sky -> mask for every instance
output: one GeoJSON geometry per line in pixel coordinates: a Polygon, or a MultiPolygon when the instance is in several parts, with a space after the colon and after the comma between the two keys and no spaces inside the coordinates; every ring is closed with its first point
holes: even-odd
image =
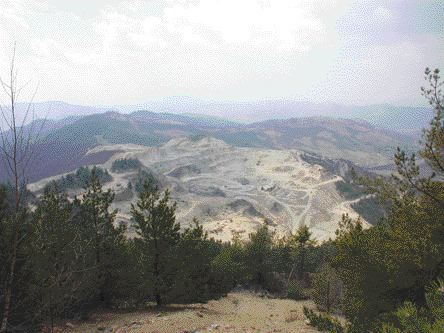
{"type": "Polygon", "coordinates": [[[374,0],[176,0],[125,1],[83,0],[0,0],[0,75],[6,76],[14,46],[16,42],[16,61],[20,82],[28,85],[22,98],[26,99],[37,89],[35,101],[58,100],[81,105],[111,105],[134,104],[175,96],[187,96],[207,100],[248,101],[270,99],[290,99],[313,102],[361,105],[387,103],[398,105],[425,105],[420,93],[425,66],[444,69],[444,1],[374,0]]]}

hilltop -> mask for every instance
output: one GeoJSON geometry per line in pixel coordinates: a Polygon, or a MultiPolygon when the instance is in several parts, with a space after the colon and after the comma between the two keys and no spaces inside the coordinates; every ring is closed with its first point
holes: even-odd
{"type": "MultiPolygon", "coordinates": [[[[223,240],[229,240],[236,236],[246,239],[251,232],[266,224],[279,235],[284,235],[304,224],[308,225],[317,240],[325,240],[333,236],[343,212],[355,217],[359,214],[353,206],[361,200],[367,200],[359,191],[353,196],[348,196],[343,187],[349,180],[351,165],[336,169],[328,166],[326,159],[311,160],[304,152],[297,150],[283,150],[248,147],[235,147],[221,140],[205,136],[175,138],[158,147],[150,147],[128,144],[112,145],[100,145],[88,151],[87,155],[95,155],[110,156],[101,166],[110,171],[113,180],[105,184],[105,188],[111,188],[116,191],[116,201],[113,206],[119,209],[119,219],[130,224],[129,202],[136,198],[134,190],[128,192],[127,183],[135,184],[141,172],[135,169],[112,172],[113,164],[116,160],[129,159],[140,161],[143,171],[153,176],[163,188],[170,188],[172,197],[178,204],[177,218],[184,227],[196,217],[201,221],[211,237],[223,240]]],[[[45,179],[28,187],[34,191],[41,189],[49,181],[45,179]]]]}

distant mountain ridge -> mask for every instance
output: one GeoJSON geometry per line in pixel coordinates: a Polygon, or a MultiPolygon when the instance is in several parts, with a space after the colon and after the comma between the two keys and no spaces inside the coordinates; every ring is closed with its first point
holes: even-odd
{"type": "Polygon", "coordinates": [[[339,119],[322,117],[296,118],[285,120],[270,120],[249,124],[231,122],[212,117],[167,113],[159,113],[141,110],[128,114],[123,114],[113,111],[57,121],[50,121],[43,134],[44,139],[36,146],[37,153],[29,178],[33,181],[73,170],[84,165],[102,163],[114,152],[89,153],[94,147],[102,145],[112,145],[133,144],[145,146],[159,146],[174,138],[207,136],[216,138],[236,147],[249,147],[279,149],[295,149],[335,159],[346,159],[365,168],[384,166],[389,168],[397,145],[414,151],[416,140],[412,136],[378,128],[362,120],[339,119]]]}
{"type": "MultiPolygon", "coordinates": [[[[178,96],[145,103],[129,105],[101,106],[97,107],[68,104],[60,101],[34,103],[33,106],[38,117],[59,120],[69,116],[83,116],[110,111],[115,111],[126,114],[141,110],[147,110],[157,113],[163,113],[193,115],[200,115],[204,117],[213,117],[233,122],[252,123],[268,120],[298,118],[318,116],[336,118],[361,119],[381,128],[397,131],[402,133],[418,135],[423,127],[428,125],[433,115],[432,109],[425,107],[396,106],[385,104],[378,105],[360,106],[341,105],[332,103],[316,103],[287,100],[268,100],[247,102],[223,101],[207,101],[184,96],[178,96]]],[[[24,110],[27,104],[19,104],[19,110],[24,110]]]]}

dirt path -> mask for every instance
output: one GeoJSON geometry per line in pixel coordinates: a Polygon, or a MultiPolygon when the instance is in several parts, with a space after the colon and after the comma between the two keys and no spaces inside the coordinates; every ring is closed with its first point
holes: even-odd
{"type": "Polygon", "coordinates": [[[246,292],[229,293],[228,296],[219,300],[211,301],[206,304],[195,304],[187,306],[173,306],[168,310],[159,311],[151,310],[126,313],[102,313],[94,315],[89,322],[78,325],[69,323],[62,331],[75,333],[86,332],[142,333],[209,332],[288,332],[311,333],[318,332],[305,324],[305,318],[302,311],[303,305],[311,305],[311,302],[268,298],[246,292]]]}

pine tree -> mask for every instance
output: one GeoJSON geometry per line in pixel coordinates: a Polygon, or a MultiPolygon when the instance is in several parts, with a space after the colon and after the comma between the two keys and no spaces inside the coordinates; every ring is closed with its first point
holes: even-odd
{"type": "Polygon", "coordinates": [[[273,240],[267,226],[263,226],[254,233],[250,234],[250,240],[245,247],[245,257],[246,265],[248,269],[251,281],[255,284],[267,288],[270,282],[272,269],[272,252],[273,240]]]}
{"type": "Polygon", "coordinates": [[[181,260],[180,265],[181,268],[180,275],[175,284],[175,288],[178,293],[177,297],[178,301],[189,303],[196,302],[202,302],[207,300],[209,296],[209,285],[212,257],[210,243],[207,238],[207,234],[203,231],[203,227],[199,223],[197,219],[193,219],[192,225],[184,230],[180,237],[179,250],[179,255],[181,260]]]}
{"type": "Polygon", "coordinates": [[[428,286],[425,296],[426,302],[426,307],[418,307],[411,302],[406,302],[393,313],[399,323],[400,328],[396,327],[392,324],[384,323],[380,333],[400,333],[404,332],[433,333],[437,333],[444,332],[444,282],[440,279],[428,286]]]}
{"type": "Polygon", "coordinates": [[[296,258],[294,262],[295,262],[290,273],[288,277],[288,284],[290,281],[294,270],[297,266],[298,278],[300,280],[302,280],[305,270],[306,256],[307,248],[314,245],[315,241],[310,238],[312,234],[309,230],[308,226],[302,224],[298,229],[295,235],[291,236],[289,240],[290,246],[293,250],[293,252],[296,258]]]}
{"type": "Polygon", "coordinates": [[[332,268],[329,264],[325,264],[314,276],[312,283],[312,290],[311,297],[319,309],[328,313],[335,312],[335,311],[339,312],[340,308],[340,303],[342,295],[342,284],[334,268],[332,268]]]}
{"type": "Polygon", "coordinates": [[[108,304],[111,302],[114,293],[113,286],[118,268],[120,256],[120,248],[123,244],[125,240],[124,235],[124,228],[122,225],[114,226],[117,210],[111,210],[111,205],[114,198],[114,193],[110,190],[104,191],[100,182],[96,174],[96,170],[94,167],[91,172],[91,176],[86,189],[86,193],[82,195],[81,200],[75,200],[75,208],[77,212],[77,223],[83,227],[85,233],[90,235],[94,250],[94,265],[96,269],[96,278],[98,286],[98,298],[101,303],[108,304]]]}
{"type": "Polygon", "coordinates": [[[247,280],[248,270],[245,255],[245,244],[236,238],[230,243],[221,244],[222,247],[211,262],[211,268],[210,289],[213,296],[217,296],[225,294],[238,284],[242,284],[247,280]]]}
{"type": "Polygon", "coordinates": [[[161,196],[157,187],[153,187],[150,183],[145,182],[142,190],[139,194],[139,198],[136,204],[131,204],[131,212],[134,220],[136,231],[140,238],[134,240],[140,251],[145,279],[152,283],[152,290],[150,291],[158,307],[168,303],[175,283],[179,275],[178,260],[178,247],[180,239],[180,226],[175,217],[176,204],[170,204],[170,194],[167,189],[161,196]]]}
{"type": "Polygon", "coordinates": [[[40,322],[39,309],[35,307],[36,294],[32,287],[32,282],[33,278],[30,266],[29,254],[28,250],[31,232],[30,225],[30,214],[28,210],[23,209],[18,213],[15,212],[14,203],[14,190],[9,186],[0,185],[0,319],[4,322],[6,314],[8,319],[6,327],[8,331],[15,331],[38,332],[40,322]],[[11,268],[12,260],[15,260],[13,280],[11,278],[11,268]],[[11,248],[11,244],[13,244],[15,237],[18,237],[15,250],[11,248]],[[7,301],[9,301],[9,307],[6,306],[7,301]]]}
{"type": "Polygon", "coordinates": [[[44,319],[49,318],[53,329],[54,318],[70,316],[79,311],[85,301],[89,299],[90,294],[95,286],[91,283],[93,259],[93,250],[88,239],[73,221],[73,205],[68,199],[66,194],[58,192],[56,187],[49,187],[39,201],[33,217],[33,236],[32,236],[29,256],[35,281],[34,290],[38,290],[38,308],[44,319]]]}
{"type": "Polygon", "coordinates": [[[343,230],[339,232],[336,242],[337,254],[332,264],[337,271],[344,284],[343,312],[356,330],[364,331],[379,328],[379,321],[393,322],[392,313],[399,305],[407,301],[418,307],[426,306],[426,287],[444,274],[444,135],[444,98],[442,90],[444,83],[441,79],[438,70],[432,71],[426,69],[425,76],[430,88],[422,88],[423,94],[434,108],[435,115],[428,130],[424,130],[422,148],[420,155],[433,173],[429,175],[422,173],[417,163],[415,154],[409,155],[399,148],[395,155],[395,162],[398,172],[389,178],[358,178],[359,182],[367,186],[368,191],[377,195],[390,208],[388,214],[379,224],[365,231],[359,223],[347,218],[343,220],[343,230]]]}
{"type": "Polygon", "coordinates": [[[36,150],[36,146],[41,129],[35,128],[34,122],[29,126],[27,131],[23,130],[26,122],[34,116],[31,100],[21,113],[17,107],[18,99],[26,85],[18,86],[18,76],[15,64],[15,44],[7,79],[0,76],[0,82],[2,95],[0,105],[2,120],[0,124],[0,156],[3,166],[2,174],[9,182],[9,191],[12,199],[8,215],[1,222],[2,232],[0,230],[6,261],[2,263],[0,281],[0,333],[16,330],[26,330],[30,331],[35,319],[32,308],[25,307],[29,297],[27,297],[29,272],[27,268],[26,246],[30,235],[29,230],[30,215],[27,199],[28,192],[26,188],[29,173],[36,150]],[[8,101],[6,106],[2,101],[8,101]]]}

